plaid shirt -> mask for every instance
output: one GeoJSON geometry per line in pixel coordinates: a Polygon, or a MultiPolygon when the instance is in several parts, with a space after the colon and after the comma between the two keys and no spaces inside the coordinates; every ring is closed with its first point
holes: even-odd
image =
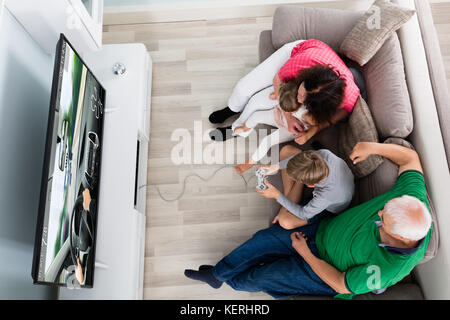
{"type": "Polygon", "coordinates": [[[342,107],[350,113],[351,113],[356,102],[360,94],[359,88],[356,85],[352,73],[338,55],[326,44],[318,40],[312,39],[300,43],[291,51],[291,57],[281,68],[277,74],[282,82],[286,82],[296,77],[301,70],[318,64],[331,65],[336,70],[340,72],[341,78],[345,79],[346,82],[345,95],[342,107]]]}

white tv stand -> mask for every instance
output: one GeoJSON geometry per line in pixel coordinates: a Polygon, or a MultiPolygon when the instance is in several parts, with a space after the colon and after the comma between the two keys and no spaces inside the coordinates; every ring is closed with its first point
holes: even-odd
{"type": "Polygon", "coordinates": [[[148,146],[150,127],[150,108],[152,61],[143,44],[116,44],[114,45],[104,45],[101,51],[86,54],[83,59],[106,90],[106,96],[99,201],[97,227],[94,280],[93,288],[72,289],[60,288],[59,299],[142,299],[143,295],[146,215],[145,214],[148,146]],[[113,65],[118,62],[123,63],[127,71],[122,75],[113,74],[113,65]]]}

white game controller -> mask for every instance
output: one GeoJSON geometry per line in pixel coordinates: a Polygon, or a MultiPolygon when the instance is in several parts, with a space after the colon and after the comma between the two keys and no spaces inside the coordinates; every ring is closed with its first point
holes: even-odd
{"type": "Polygon", "coordinates": [[[261,190],[265,190],[269,188],[268,187],[264,182],[266,181],[267,177],[263,175],[265,174],[267,170],[263,168],[261,168],[257,170],[256,173],[255,173],[258,180],[256,188],[261,190]]]}

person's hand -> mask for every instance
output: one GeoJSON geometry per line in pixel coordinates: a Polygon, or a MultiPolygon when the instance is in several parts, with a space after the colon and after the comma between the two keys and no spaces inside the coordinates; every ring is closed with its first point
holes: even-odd
{"type": "Polygon", "coordinates": [[[286,116],[286,118],[288,125],[288,131],[296,135],[297,135],[301,134],[305,132],[304,128],[297,118],[296,118],[289,114],[289,116],[286,116]]]}
{"type": "Polygon", "coordinates": [[[273,100],[278,100],[278,93],[276,92],[272,92],[269,96],[270,99],[273,100]]]}
{"type": "Polygon", "coordinates": [[[90,190],[86,188],[83,192],[82,194],[83,196],[83,208],[85,211],[89,211],[89,208],[91,200],[91,196],[89,191],[90,190]]]}
{"type": "Polygon", "coordinates": [[[310,139],[314,136],[315,132],[314,127],[311,127],[308,131],[300,133],[296,138],[295,141],[297,144],[302,145],[304,144],[310,139]]]}
{"type": "Polygon", "coordinates": [[[248,170],[254,165],[248,162],[245,162],[247,163],[237,165],[233,167],[239,174],[242,174],[248,170]]]}
{"type": "Polygon", "coordinates": [[[268,165],[260,166],[257,170],[261,169],[265,169],[267,171],[264,174],[264,176],[272,175],[277,173],[280,168],[279,164],[274,164],[272,165],[268,165]]]}
{"type": "Polygon", "coordinates": [[[292,246],[300,255],[310,252],[310,250],[307,243],[307,239],[305,235],[301,232],[295,232],[291,234],[292,246]]]}
{"type": "Polygon", "coordinates": [[[354,147],[349,157],[352,161],[354,165],[366,159],[372,154],[373,154],[373,143],[367,142],[358,142],[354,147]]]}
{"type": "Polygon", "coordinates": [[[273,218],[272,224],[274,224],[278,223],[280,216],[280,214],[277,214],[274,219],[273,218]]]}
{"type": "Polygon", "coordinates": [[[268,188],[265,190],[256,189],[256,191],[262,195],[267,198],[277,199],[279,197],[280,193],[280,191],[266,180],[264,183],[266,184],[268,188]]]}

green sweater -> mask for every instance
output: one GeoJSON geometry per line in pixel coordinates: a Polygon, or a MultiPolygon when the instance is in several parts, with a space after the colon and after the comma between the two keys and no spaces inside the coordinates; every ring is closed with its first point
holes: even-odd
{"type": "Polygon", "coordinates": [[[316,242],[320,257],[340,271],[346,273],[345,278],[347,289],[353,294],[343,295],[337,295],[336,297],[349,299],[357,294],[361,294],[388,287],[393,285],[401,280],[410,273],[415,266],[423,259],[432,231],[432,227],[417,249],[412,252],[394,253],[381,245],[379,231],[376,221],[379,221],[378,211],[383,209],[385,204],[391,199],[407,195],[413,196],[422,201],[429,208],[423,175],[417,171],[405,171],[398,178],[397,182],[391,190],[375,198],[360,205],[347,210],[336,217],[325,218],[320,224],[316,237],[316,242]]]}

